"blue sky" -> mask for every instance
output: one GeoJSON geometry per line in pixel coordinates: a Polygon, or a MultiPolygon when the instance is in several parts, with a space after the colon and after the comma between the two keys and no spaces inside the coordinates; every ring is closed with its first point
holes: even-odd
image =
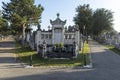
{"type": "MultiPolygon", "coordinates": [[[[114,29],[120,32],[120,12],[119,5],[120,1],[118,0],[35,0],[35,4],[41,4],[44,8],[44,10],[42,16],[42,20],[41,27],[47,29],[47,28],[50,24],[51,27],[49,19],[50,21],[50,19],[55,20],[56,18],[56,14],[59,13],[60,13],[60,16],[61,20],[67,20],[66,26],[73,25],[74,25],[73,18],[75,15],[76,14],[75,9],[78,5],[89,4],[90,4],[90,7],[94,10],[98,8],[105,8],[113,11],[114,13],[114,26],[112,27],[116,28],[114,29]]],[[[0,6],[2,5],[1,3],[2,1],[7,2],[9,2],[9,0],[0,0],[0,6]]]]}

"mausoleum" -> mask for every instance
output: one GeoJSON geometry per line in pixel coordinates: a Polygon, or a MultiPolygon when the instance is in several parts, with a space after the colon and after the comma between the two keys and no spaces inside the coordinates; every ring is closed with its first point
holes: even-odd
{"type": "Polygon", "coordinates": [[[74,53],[73,57],[77,57],[78,53],[79,53],[80,45],[80,32],[78,28],[78,26],[73,26],[65,27],[65,25],[67,21],[65,19],[64,21],[59,18],[60,15],[59,14],[58,12],[57,17],[55,20],[50,20],[51,27],[50,25],[48,28],[48,30],[42,30],[40,25],[38,26],[38,30],[36,32],[35,41],[37,49],[38,54],[42,55],[44,58],[44,55],[50,53],[48,54],[53,54],[51,53],[55,52],[56,48],[55,47],[56,44],[62,44],[64,48],[62,49],[63,53],[70,54],[68,53],[73,53],[74,51],[74,53]]]}

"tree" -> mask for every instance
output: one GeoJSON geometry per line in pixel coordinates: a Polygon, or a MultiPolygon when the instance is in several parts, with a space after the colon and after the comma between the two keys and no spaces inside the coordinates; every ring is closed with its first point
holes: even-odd
{"type": "Polygon", "coordinates": [[[105,8],[98,9],[93,12],[94,11],[90,8],[89,4],[85,4],[83,5],[79,5],[76,9],[77,14],[76,15],[74,18],[74,20],[75,24],[79,25],[79,29],[83,35],[92,35],[96,36],[97,34],[97,36],[102,33],[106,31],[111,31],[115,29],[111,26],[113,26],[113,12],[111,10],[103,9],[105,8]]]}
{"type": "Polygon", "coordinates": [[[108,9],[100,8],[102,9],[98,9],[94,12],[93,17],[93,24],[92,31],[93,35],[98,35],[105,31],[109,31],[113,30],[113,26],[112,28],[113,24],[112,21],[113,23],[113,12],[110,10],[106,10],[108,9]]]}
{"type": "Polygon", "coordinates": [[[22,18],[17,14],[13,14],[11,18],[12,24],[11,22],[11,26],[12,34],[15,35],[21,35],[22,33],[22,28],[24,28],[20,26],[23,26],[24,22],[23,18],[22,18]]]}
{"type": "Polygon", "coordinates": [[[3,19],[2,15],[2,11],[0,11],[0,34],[6,35],[8,27],[8,24],[6,20],[4,19],[3,19]]]}
{"type": "Polygon", "coordinates": [[[85,4],[83,5],[79,5],[76,9],[77,14],[76,15],[74,18],[75,25],[76,24],[80,25],[79,26],[79,29],[83,35],[86,35],[91,33],[92,21],[92,10],[89,5],[90,4],[85,4]],[[85,31],[84,29],[85,26],[85,31]]]}
{"type": "Polygon", "coordinates": [[[25,35],[25,31],[28,27],[28,25],[35,25],[39,24],[39,20],[41,19],[41,15],[43,11],[43,7],[40,5],[36,6],[35,4],[34,6],[34,0],[12,0],[8,3],[4,3],[3,1],[3,8],[2,6],[3,10],[3,14],[4,18],[8,20],[11,24],[11,28],[15,34],[21,34],[21,29],[22,31],[22,43],[24,47],[25,35]]]}

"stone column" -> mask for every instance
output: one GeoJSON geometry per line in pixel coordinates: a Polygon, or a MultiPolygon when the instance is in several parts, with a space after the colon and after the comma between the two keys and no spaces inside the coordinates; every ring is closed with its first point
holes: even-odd
{"type": "Polygon", "coordinates": [[[36,38],[37,40],[37,53],[39,50],[38,46],[41,44],[41,30],[39,30],[38,29],[36,38]]]}
{"type": "Polygon", "coordinates": [[[80,40],[79,36],[80,38],[79,30],[76,30],[75,35],[76,48],[75,51],[76,49],[76,58],[79,53],[79,51],[80,47],[79,49],[80,45],[80,40]]]}
{"type": "Polygon", "coordinates": [[[41,43],[43,44],[43,49],[42,56],[43,58],[47,58],[46,49],[47,45],[45,44],[47,44],[45,40],[41,43]]]}
{"type": "Polygon", "coordinates": [[[65,39],[64,34],[64,26],[62,29],[62,42],[64,45],[64,37],[65,39]]]}
{"type": "Polygon", "coordinates": [[[79,44],[80,40],[80,34],[78,29],[75,33],[75,41],[78,46],[79,46],[80,42],[79,44]]]}
{"type": "Polygon", "coordinates": [[[118,34],[118,39],[120,45],[120,34],[118,34]]]}
{"type": "Polygon", "coordinates": [[[54,44],[54,27],[52,25],[52,44],[54,44]]]}

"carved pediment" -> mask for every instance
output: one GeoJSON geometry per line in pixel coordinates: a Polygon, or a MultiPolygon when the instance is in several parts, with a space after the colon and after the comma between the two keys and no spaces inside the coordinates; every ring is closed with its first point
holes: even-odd
{"type": "Polygon", "coordinates": [[[66,23],[66,21],[67,20],[63,21],[59,18],[59,14],[57,14],[57,16],[56,20],[52,21],[51,19],[50,21],[51,25],[59,25],[64,26],[66,23]]]}

